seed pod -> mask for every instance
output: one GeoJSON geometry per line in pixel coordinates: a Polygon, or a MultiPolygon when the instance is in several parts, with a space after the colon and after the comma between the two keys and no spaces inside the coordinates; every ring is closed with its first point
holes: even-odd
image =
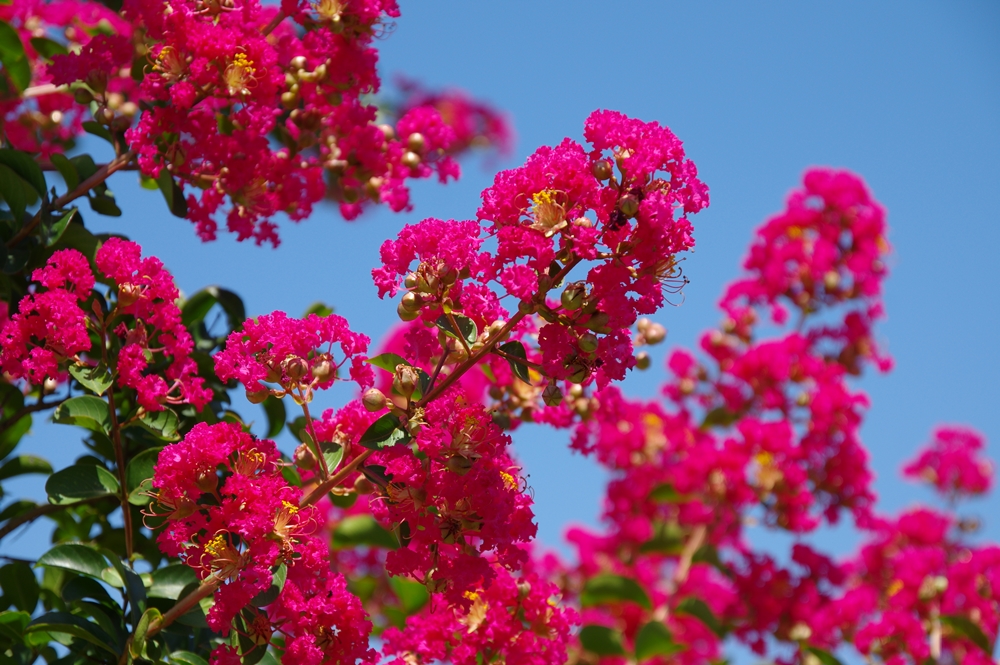
{"type": "Polygon", "coordinates": [[[574,282],[567,286],[561,296],[561,304],[567,310],[574,311],[583,306],[586,296],[586,285],[580,282],[574,282]]]}
{"type": "Polygon", "coordinates": [[[651,358],[647,352],[643,351],[636,355],[636,365],[637,369],[642,370],[648,369],[651,365],[651,358]]]}
{"type": "Polygon", "coordinates": [[[664,326],[658,323],[650,323],[642,334],[644,340],[646,344],[653,345],[659,344],[666,338],[667,332],[664,326]]]}
{"type": "Polygon", "coordinates": [[[584,353],[589,354],[593,353],[597,350],[599,343],[597,336],[592,333],[586,333],[580,337],[578,344],[580,350],[584,353]]]}
{"type": "Polygon", "coordinates": [[[634,218],[637,214],[639,210],[639,202],[638,198],[631,194],[628,194],[622,198],[619,203],[619,209],[626,218],[634,218]]]}
{"type": "Polygon", "coordinates": [[[410,151],[418,154],[422,154],[426,148],[426,138],[420,133],[417,132],[410,134],[407,140],[407,146],[410,151]]]}
{"type": "Polygon", "coordinates": [[[543,402],[548,406],[557,406],[563,402],[563,393],[557,384],[553,383],[549,383],[545,388],[542,393],[543,402]]]}
{"type": "Polygon", "coordinates": [[[582,363],[574,363],[567,367],[569,374],[567,380],[573,383],[582,383],[589,376],[590,372],[589,368],[582,363]]]}
{"type": "Polygon", "coordinates": [[[311,370],[312,376],[321,383],[325,382],[334,375],[335,369],[332,363],[326,359],[322,359],[313,366],[311,370]]]}
{"type": "Polygon", "coordinates": [[[460,455],[455,455],[447,459],[446,465],[449,471],[451,471],[459,475],[465,475],[470,471],[474,461],[460,455]]]}
{"type": "Polygon", "coordinates": [[[370,412],[377,412],[383,410],[387,404],[387,398],[378,388],[369,388],[364,394],[362,398],[362,403],[365,409],[370,412]]]}
{"type": "Polygon", "coordinates": [[[408,292],[402,297],[400,305],[404,309],[409,312],[416,312],[420,310],[423,304],[420,298],[414,292],[408,292]]]}
{"type": "Polygon", "coordinates": [[[196,485],[202,492],[209,493],[213,492],[216,490],[218,483],[218,477],[216,471],[213,469],[200,472],[196,479],[196,485]]]}
{"type": "Polygon", "coordinates": [[[281,364],[282,369],[287,377],[292,381],[297,383],[304,377],[309,370],[308,362],[303,358],[289,354],[281,364]]]}
{"type": "Polygon", "coordinates": [[[590,317],[585,325],[586,327],[595,332],[604,333],[608,332],[607,326],[608,324],[609,318],[606,313],[598,311],[594,315],[590,317]]]}
{"type": "Polygon", "coordinates": [[[408,151],[404,153],[401,159],[401,163],[405,166],[411,168],[415,168],[420,165],[421,161],[420,155],[412,151],[408,151]]]}

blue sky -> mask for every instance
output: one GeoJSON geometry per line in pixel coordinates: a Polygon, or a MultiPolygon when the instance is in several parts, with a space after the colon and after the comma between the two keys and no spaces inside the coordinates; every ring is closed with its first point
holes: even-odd
{"type": "MultiPolygon", "coordinates": [[[[898,480],[898,469],[938,423],[965,423],[986,434],[993,458],[1000,457],[1000,421],[993,416],[1000,394],[1000,348],[993,339],[1000,327],[1000,286],[995,257],[1000,241],[1000,4],[992,2],[685,3],[667,2],[480,2],[403,0],[395,31],[380,43],[384,80],[403,73],[433,86],[457,86],[509,112],[518,136],[514,155],[500,167],[514,167],[538,146],[580,136],[584,119],[594,109],[607,108],[668,125],[680,137],[711,191],[711,207],[694,218],[698,247],[684,268],[690,282],[683,306],[665,309],[657,318],[669,329],[668,341],[654,353],[654,368],[625,382],[628,393],[650,396],[662,375],[662,353],[672,345],[691,346],[701,331],[717,322],[716,300],[737,269],[755,226],[782,207],[784,197],[810,165],[845,167],[862,175],[888,212],[894,251],[886,293],[888,318],[877,331],[897,362],[893,373],[860,381],[873,403],[862,433],[872,455],[882,507],[889,512],[932,499],[931,494],[898,480]]],[[[466,219],[474,217],[480,191],[492,182],[493,172],[477,159],[465,162],[463,181],[446,187],[424,182],[414,188],[415,211],[405,216],[379,212],[347,224],[328,206],[300,225],[281,224],[282,247],[275,251],[225,239],[206,245],[198,241],[190,224],[169,215],[158,194],[138,189],[134,173],[117,174],[110,183],[126,215],[119,219],[86,216],[93,230],[123,232],[163,259],[186,293],[215,283],[242,293],[251,315],[282,309],[296,316],[317,299],[331,304],[358,329],[377,339],[395,317],[395,303],[377,300],[368,273],[378,263],[377,247],[403,224],[427,217],[466,219]]],[[[555,546],[565,522],[593,523],[599,510],[602,475],[590,462],[567,452],[563,436],[539,430],[517,437],[517,449],[534,487],[542,541],[555,546]]],[[[75,430],[38,425],[25,450],[39,451],[63,467],[79,453],[75,430]]],[[[984,536],[1000,541],[996,495],[968,509],[987,520],[984,536]]],[[[43,552],[45,534],[33,529],[3,550],[43,552]]],[[[838,553],[848,554],[857,540],[844,529],[817,538],[838,553]]],[[[26,482],[11,485],[12,494],[36,494],[26,482]]],[[[783,540],[764,537],[774,547],[783,540]]]]}

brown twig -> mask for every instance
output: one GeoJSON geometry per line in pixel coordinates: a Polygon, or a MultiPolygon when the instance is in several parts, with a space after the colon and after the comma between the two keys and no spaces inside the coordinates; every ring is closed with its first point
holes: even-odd
{"type": "Polygon", "coordinates": [[[332,476],[312,490],[312,492],[299,502],[302,507],[314,504],[327,494],[330,490],[341,482],[348,476],[355,471],[357,467],[371,456],[375,451],[371,449],[366,449],[349,463],[332,476]]]}
{"type": "Polygon", "coordinates": [[[173,607],[156,620],[150,624],[146,634],[147,638],[155,635],[185,614],[203,599],[213,593],[221,585],[223,580],[213,575],[204,580],[199,587],[177,602],[173,607]]]}
{"type": "Polygon", "coordinates": [[[22,514],[8,520],[0,529],[0,540],[22,525],[33,521],[45,515],[81,505],[93,503],[109,498],[109,494],[104,496],[93,497],[69,504],[42,504],[22,514]]]}

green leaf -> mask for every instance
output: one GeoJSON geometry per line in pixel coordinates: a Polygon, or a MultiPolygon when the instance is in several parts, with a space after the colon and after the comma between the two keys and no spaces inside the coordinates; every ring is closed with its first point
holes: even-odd
{"type": "Polygon", "coordinates": [[[332,544],[334,549],[345,549],[361,545],[394,549],[398,547],[396,539],[390,532],[381,527],[371,515],[353,515],[345,518],[334,528],[332,544]]]}
{"type": "Polygon", "coordinates": [[[112,599],[110,595],[102,584],[89,577],[78,576],[73,578],[63,586],[61,593],[62,598],[67,602],[71,602],[88,598],[92,599],[101,604],[117,607],[118,603],[112,599]]]}
{"type": "Polygon", "coordinates": [[[82,639],[111,653],[117,658],[119,653],[111,637],[96,624],[75,615],[63,612],[51,612],[37,618],[29,624],[25,630],[25,634],[36,632],[59,633],[82,639]]]}
{"type": "Polygon", "coordinates": [[[443,315],[437,319],[435,323],[438,328],[442,330],[448,335],[457,339],[463,339],[470,345],[476,342],[478,335],[478,329],[474,321],[460,314],[453,313],[449,316],[454,319],[459,329],[455,330],[448,315],[443,315]]]}
{"type": "Polygon", "coordinates": [[[118,217],[122,215],[122,211],[117,205],[114,198],[108,194],[100,194],[88,197],[91,209],[100,214],[108,216],[118,217]]]}
{"type": "Polygon", "coordinates": [[[614,629],[598,625],[586,625],[580,630],[579,639],[584,649],[600,656],[606,656],[625,655],[625,650],[622,643],[622,635],[614,629]]]}
{"type": "Polygon", "coordinates": [[[74,543],[65,543],[56,546],[44,554],[38,559],[37,565],[63,569],[86,575],[99,580],[103,579],[102,575],[109,565],[105,557],[99,552],[93,548],[82,544],[74,543]]]}
{"type": "Polygon", "coordinates": [[[698,619],[707,627],[720,638],[724,637],[726,632],[719,622],[712,611],[705,602],[697,598],[689,597],[682,600],[677,606],[675,610],[675,614],[685,614],[698,619]]]}
{"type": "Polygon", "coordinates": [[[92,121],[85,121],[81,123],[82,128],[88,133],[105,140],[114,146],[114,138],[110,131],[103,125],[95,121],[91,120],[92,121]]]}
{"type": "Polygon", "coordinates": [[[215,286],[209,286],[191,296],[184,304],[182,308],[182,321],[186,327],[190,327],[193,323],[203,320],[214,305],[219,304],[228,317],[228,330],[234,330],[244,323],[247,317],[242,299],[234,292],[215,286]]]}
{"type": "Polygon", "coordinates": [[[684,650],[684,646],[675,643],[669,630],[661,621],[650,621],[639,630],[635,642],[635,657],[640,662],[656,656],[670,656],[684,650]]]}
{"type": "Polygon", "coordinates": [[[24,406],[24,397],[20,390],[11,384],[0,382],[0,419],[4,423],[5,429],[0,432],[0,459],[7,457],[15,448],[23,436],[30,430],[32,419],[30,414],[24,414],[18,420],[13,421],[14,417],[19,413],[24,406]]]}
{"type": "Polygon", "coordinates": [[[69,399],[58,407],[53,414],[53,421],[58,423],[75,425],[108,435],[110,428],[110,417],[107,403],[98,397],[86,395],[69,399]]]}
{"type": "Polygon", "coordinates": [[[188,210],[182,187],[180,186],[167,169],[161,169],[160,175],[157,179],[158,186],[163,195],[169,210],[175,216],[182,218],[186,217],[188,210]]]}
{"type": "Polygon", "coordinates": [[[75,464],[51,475],[47,481],[45,487],[50,503],[60,505],[76,503],[82,500],[108,495],[116,495],[120,490],[120,485],[115,476],[104,468],[94,464],[75,464]]]}
{"type": "Polygon", "coordinates": [[[822,665],[843,665],[841,661],[825,650],[814,647],[806,647],[805,651],[815,656],[822,665]]]}
{"type": "Polygon", "coordinates": [[[54,55],[66,55],[68,52],[65,46],[53,40],[43,37],[34,37],[29,40],[31,45],[38,54],[47,60],[51,60],[54,55]]]}
{"type": "MultiPolygon", "coordinates": [[[[98,169],[96,164],[93,159],[89,154],[80,154],[69,159],[73,165],[81,182],[88,179],[96,173],[98,169]]],[[[106,186],[102,185],[95,188],[95,191],[102,192],[106,190],[106,186]]]]}
{"type": "Polygon", "coordinates": [[[671,484],[667,483],[663,483],[655,487],[649,494],[649,499],[654,502],[661,503],[684,503],[692,500],[688,496],[679,494],[671,484]]]}
{"type": "Polygon", "coordinates": [[[19,228],[26,209],[33,201],[34,191],[30,184],[25,181],[13,170],[4,164],[0,164],[0,196],[7,204],[19,228]]]}
{"type": "Polygon", "coordinates": [[[400,577],[390,576],[389,583],[399,602],[401,607],[407,616],[413,615],[425,606],[429,600],[429,594],[425,585],[415,581],[406,579],[400,577]]]}
{"type": "Polygon", "coordinates": [[[29,612],[17,611],[5,611],[0,613],[0,637],[8,639],[16,643],[22,643],[24,631],[31,619],[29,612]]]}
{"type": "Polygon", "coordinates": [[[28,564],[23,562],[15,562],[0,567],[0,588],[2,588],[4,598],[17,609],[30,613],[34,611],[39,599],[39,586],[34,572],[28,564]]]}
{"type": "Polygon", "coordinates": [[[262,404],[264,410],[268,420],[268,430],[264,438],[269,439],[274,439],[284,428],[287,415],[286,409],[282,400],[270,394],[262,404]]]}
{"type": "Polygon", "coordinates": [[[74,164],[63,153],[54,153],[50,156],[50,160],[57,169],[65,182],[68,190],[74,190],[80,184],[80,177],[74,164]]]}
{"type": "Polygon", "coordinates": [[[169,662],[178,665],[208,665],[208,663],[205,659],[198,655],[189,651],[174,651],[167,657],[169,662]]]}
{"type": "Polygon", "coordinates": [[[682,551],[684,543],[684,532],[676,522],[659,522],[654,525],[654,536],[640,546],[640,552],[644,553],[653,552],[668,554],[678,554],[682,551]]]}
{"type": "Polygon", "coordinates": [[[69,373],[75,379],[84,387],[98,395],[103,395],[106,390],[112,385],[113,381],[112,377],[106,366],[102,364],[94,367],[75,365],[70,365],[68,369],[69,373]]]}
{"type": "Polygon", "coordinates": [[[62,237],[74,217],[78,217],[78,209],[74,207],[64,214],[58,219],[50,223],[47,227],[47,238],[45,242],[45,247],[51,247],[57,243],[62,237]]]}
{"type": "Polygon", "coordinates": [[[42,197],[46,195],[47,187],[43,172],[33,157],[22,151],[11,149],[0,149],[0,164],[4,164],[13,170],[22,178],[33,187],[38,196],[42,197]]]}
{"type": "Polygon", "coordinates": [[[277,599],[284,586],[287,576],[287,568],[285,564],[280,564],[275,571],[272,572],[272,580],[269,588],[259,593],[251,600],[251,604],[257,607],[263,607],[272,603],[277,599]]]}
{"type": "Polygon", "coordinates": [[[510,356],[506,358],[514,374],[522,381],[531,385],[527,362],[527,355],[524,347],[522,343],[518,341],[511,341],[498,346],[499,350],[510,356]],[[526,362],[518,362],[512,358],[516,358],[526,362]]]}
{"type": "Polygon", "coordinates": [[[162,451],[163,447],[158,447],[146,450],[134,456],[128,463],[126,467],[126,483],[130,496],[135,492],[140,489],[144,481],[149,480],[153,477],[154,467],[157,462],[160,451],[162,451]]]}
{"type": "Polygon", "coordinates": [[[157,622],[162,616],[159,610],[151,608],[145,611],[138,622],[129,645],[130,656],[134,659],[142,656],[145,646],[146,636],[150,626],[153,622],[157,622]]]}
{"type": "Polygon", "coordinates": [[[32,455],[20,455],[9,460],[0,467],[0,480],[27,474],[49,474],[53,471],[50,463],[42,458],[32,455]]]}
{"type": "Polygon", "coordinates": [[[322,318],[334,313],[334,308],[322,302],[318,301],[308,307],[305,311],[303,317],[307,316],[310,314],[316,314],[322,318]]]}
{"type": "Polygon", "coordinates": [[[320,449],[322,452],[328,471],[332,474],[340,465],[344,456],[344,447],[340,444],[325,442],[320,444],[320,449]]]}
{"type": "Polygon", "coordinates": [[[0,63],[18,90],[22,91],[29,86],[31,79],[31,68],[19,36],[16,30],[5,21],[0,21],[0,63]]]}
{"type": "Polygon", "coordinates": [[[391,353],[384,353],[377,356],[366,359],[368,363],[394,374],[398,365],[413,366],[411,363],[399,355],[391,353]]]}
{"type": "Polygon", "coordinates": [[[161,598],[173,600],[180,598],[181,592],[187,587],[198,582],[197,577],[193,569],[184,564],[172,564],[151,572],[152,583],[148,590],[147,595],[152,598],[161,598]]]}
{"type": "Polygon", "coordinates": [[[179,421],[177,414],[169,408],[164,408],[163,410],[157,411],[147,411],[140,417],[139,422],[144,428],[163,440],[170,441],[177,441],[181,439],[178,433],[179,421]]]}
{"type": "Polygon", "coordinates": [[[975,623],[966,616],[957,614],[941,615],[941,621],[942,625],[950,629],[950,633],[955,636],[967,639],[983,650],[988,658],[992,658],[993,648],[988,637],[984,632],[980,626],[975,623]]]}
{"type": "Polygon", "coordinates": [[[635,580],[615,574],[606,573],[590,578],[585,584],[579,600],[583,608],[606,603],[627,601],[634,602],[647,609],[651,609],[651,603],[647,594],[635,580]]]}
{"type": "Polygon", "coordinates": [[[718,427],[722,428],[729,427],[738,419],[739,415],[731,411],[724,406],[720,406],[709,411],[705,416],[701,425],[701,429],[706,430],[712,427],[718,427]]]}
{"type": "Polygon", "coordinates": [[[362,435],[359,441],[359,445],[373,450],[377,450],[405,443],[410,439],[409,434],[401,428],[400,421],[398,417],[390,413],[384,415],[374,422],[362,435]]]}

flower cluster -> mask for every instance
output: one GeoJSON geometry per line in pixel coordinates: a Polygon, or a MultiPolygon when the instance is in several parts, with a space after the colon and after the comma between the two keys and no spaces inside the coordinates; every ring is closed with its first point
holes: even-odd
{"type": "MultiPolygon", "coordinates": [[[[446,222],[430,219],[405,229],[398,239],[382,246],[383,266],[372,272],[381,295],[406,289],[398,310],[404,320],[420,319],[429,324],[456,311],[476,322],[484,337],[476,342],[483,345],[502,333],[522,342],[534,340],[532,366],[550,379],[555,389],[558,382],[606,384],[622,379],[635,362],[629,328],[644,314],[655,312],[664,302],[663,290],[682,286],[676,255],[694,246],[688,216],[708,206],[707,190],[681,148],[680,141],[667,129],[655,123],[645,123],[614,112],[600,111],[589,116],[584,129],[591,149],[567,139],[555,148],[539,148],[521,168],[499,173],[493,186],[484,191],[478,219],[498,244],[495,252],[478,252],[484,239],[480,228],[472,222],[446,222]],[[500,304],[500,296],[513,296],[519,303],[515,321],[500,304]],[[570,272],[581,264],[590,267],[585,280],[567,283],[570,272]],[[547,298],[548,292],[562,282],[565,287],[558,301],[547,298]],[[538,319],[524,317],[537,312],[538,319]]],[[[476,352],[475,343],[463,351],[476,352]]]]}
{"type": "Polygon", "coordinates": [[[950,497],[983,494],[989,491],[992,482],[993,470],[989,459],[979,456],[985,445],[983,437],[975,431],[964,428],[942,427],[934,431],[932,443],[914,460],[902,469],[906,477],[924,480],[936,488],[938,492],[950,497]]]}
{"type": "Polygon", "coordinates": [[[224,350],[214,356],[216,374],[224,381],[236,379],[245,387],[249,400],[260,403],[270,394],[283,395],[290,394],[302,402],[310,401],[314,389],[328,389],[339,377],[339,371],[346,366],[351,378],[363,388],[372,385],[372,369],[364,362],[369,340],[365,335],[351,331],[346,320],[338,315],[320,316],[314,313],[302,319],[293,319],[279,311],[244,321],[242,329],[229,334],[224,350]],[[278,388],[270,389],[261,382],[278,384],[278,388]],[[334,344],[339,345],[339,354],[335,352],[334,344]]]}
{"type": "Polygon", "coordinates": [[[148,411],[163,410],[165,404],[189,403],[200,409],[213,398],[191,357],[193,342],[175,302],[180,296],[171,276],[156,257],[143,258],[138,244],[112,237],[98,249],[95,260],[101,279],[112,281],[113,309],[104,313],[96,302],[89,313],[81,305],[91,299],[96,280],[87,259],[74,249],[56,250],[45,266],[36,270],[31,277],[47,290],[27,294],[0,334],[4,342],[0,357],[4,372],[14,379],[23,378],[34,384],[63,379],[68,363],[102,372],[102,367],[111,367],[120,387],[136,390],[138,404],[148,411]],[[91,337],[91,331],[97,334],[97,344],[91,337]]]}
{"type": "MultiPolygon", "coordinates": [[[[317,528],[315,508],[299,507],[299,491],[283,480],[278,454],[273,442],[252,437],[235,424],[196,425],[181,442],[167,446],[161,453],[154,472],[150,518],[166,520],[158,541],[163,553],[179,557],[203,579],[220,585],[207,618],[210,628],[227,635],[233,622],[249,611],[254,617],[241,625],[257,645],[269,643],[275,630],[285,634],[284,665],[324,662],[355,662],[359,658],[370,660],[375,655],[367,646],[371,626],[357,598],[348,591],[343,577],[329,570],[327,546],[313,534],[317,528]],[[274,586],[281,587],[276,596],[267,592],[274,586]],[[283,568],[283,583],[276,575],[283,568]]],[[[233,656],[229,646],[218,647],[218,660],[233,656]]]]}

